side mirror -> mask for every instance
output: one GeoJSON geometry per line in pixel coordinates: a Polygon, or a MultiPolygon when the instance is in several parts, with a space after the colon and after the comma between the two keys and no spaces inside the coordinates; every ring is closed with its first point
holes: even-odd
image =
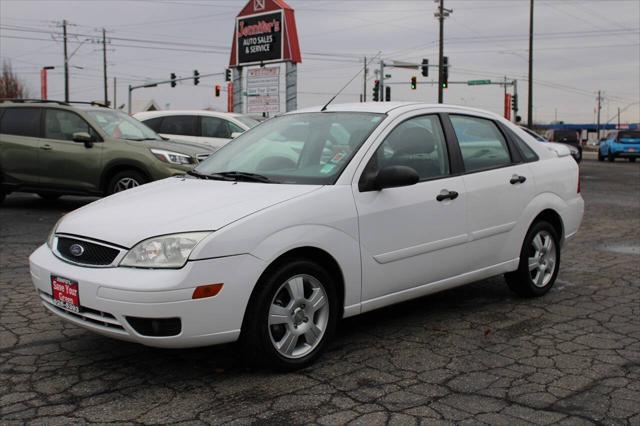
{"type": "Polygon", "coordinates": [[[72,134],[72,141],[80,143],[84,143],[87,148],[89,148],[93,146],[93,142],[94,140],[92,136],[88,133],[86,132],[77,132],[72,134]]]}
{"type": "Polygon", "coordinates": [[[363,176],[359,184],[359,188],[360,192],[377,191],[388,188],[400,187],[414,185],[419,181],[419,177],[416,171],[412,168],[405,166],[388,166],[375,173],[363,176]]]}
{"type": "Polygon", "coordinates": [[[243,133],[241,132],[234,132],[232,133],[231,134],[231,138],[234,139],[241,135],[243,133]]]}

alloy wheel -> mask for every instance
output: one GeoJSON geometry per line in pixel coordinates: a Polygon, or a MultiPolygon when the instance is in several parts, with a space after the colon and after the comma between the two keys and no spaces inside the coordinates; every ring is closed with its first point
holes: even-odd
{"type": "Polygon", "coordinates": [[[556,249],[554,240],[552,236],[549,232],[542,230],[536,234],[532,241],[529,252],[528,265],[531,280],[535,286],[541,288],[546,286],[551,280],[553,276],[556,264],[556,249]]]}
{"type": "Polygon", "coordinates": [[[116,182],[114,186],[114,190],[113,191],[114,193],[119,192],[139,186],[140,184],[138,181],[132,178],[128,177],[123,177],[116,182]]]}
{"type": "Polygon", "coordinates": [[[322,283],[312,275],[300,274],[290,278],[280,286],[276,292],[270,305],[268,320],[268,325],[270,340],[274,347],[281,356],[292,359],[301,358],[312,352],[322,340],[328,325],[330,308],[327,293],[322,283]]]}

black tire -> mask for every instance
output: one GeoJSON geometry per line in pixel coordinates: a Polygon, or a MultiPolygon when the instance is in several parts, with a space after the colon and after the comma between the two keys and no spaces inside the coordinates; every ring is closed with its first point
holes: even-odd
{"type": "Polygon", "coordinates": [[[560,262],[560,252],[559,239],[556,231],[552,225],[545,221],[538,221],[531,226],[525,237],[521,251],[519,265],[516,271],[505,274],[505,278],[508,285],[511,290],[520,296],[525,297],[538,297],[547,293],[554,284],[559,270],[560,262]],[[530,258],[536,258],[538,265],[547,265],[553,255],[542,255],[541,259],[536,254],[536,250],[534,247],[534,240],[538,235],[542,236],[541,242],[546,242],[544,236],[551,237],[553,244],[553,252],[555,256],[551,270],[542,271],[539,269],[530,270],[529,263],[530,258]],[[542,279],[538,283],[534,282],[534,278],[539,277],[538,274],[542,274],[542,279]],[[547,275],[549,278],[547,282],[547,275]]]}
{"type": "Polygon", "coordinates": [[[600,150],[598,150],[597,156],[597,160],[601,162],[605,161],[604,160],[604,156],[601,155],[600,150]]]}
{"type": "Polygon", "coordinates": [[[6,197],[6,194],[4,192],[0,191],[0,205],[3,202],[6,197]]]}
{"type": "Polygon", "coordinates": [[[632,163],[636,162],[636,157],[629,157],[629,162],[633,162],[632,163]]]}
{"type": "Polygon", "coordinates": [[[120,172],[119,172],[112,177],[107,187],[106,195],[110,195],[118,192],[145,184],[148,180],[143,174],[135,170],[125,170],[120,172]],[[126,185],[130,186],[125,188],[126,185]]]}
{"type": "MultiPolygon", "coordinates": [[[[291,258],[279,263],[262,277],[250,299],[243,324],[240,340],[240,347],[245,362],[253,366],[270,368],[282,371],[291,371],[308,366],[319,357],[332,337],[336,327],[339,311],[335,280],[322,266],[313,261],[301,258],[291,258]],[[283,287],[294,278],[302,275],[313,278],[322,285],[326,296],[326,304],[308,318],[294,327],[295,321],[269,325],[270,309],[281,301],[276,297],[281,297],[283,291],[288,291],[283,287]],[[276,347],[276,341],[274,337],[281,333],[279,342],[286,340],[286,334],[293,331],[298,332],[298,327],[302,329],[319,321],[321,315],[328,315],[323,333],[315,345],[308,348],[309,352],[300,354],[297,358],[292,349],[292,357],[285,357],[276,347]]],[[[302,351],[307,344],[306,333],[297,337],[292,347],[301,346],[302,351]]],[[[291,312],[297,304],[292,296],[288,302],[284,302],[276,307],[287,307],[287,312],[291,312]]],[[[310,287],[309,279],[304,277],[305,298],[310,287]]]]}
{"type": "Polygon", "coordinates": [[[614,162],[615,160],[615,156],[610,152],[612,151],[609,151],[607,156],[607,160],[610,162],[614,162]]]}
{"type": "Polygon", "coordinates": [[[61,194],[51,193],[38,193],[38,196],[47,201],[54,201],[60,198],[61,196],[61,194]]]}

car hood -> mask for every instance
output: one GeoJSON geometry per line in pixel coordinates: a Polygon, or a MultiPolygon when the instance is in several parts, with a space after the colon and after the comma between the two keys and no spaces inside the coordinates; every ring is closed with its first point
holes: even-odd
{"type": "Polygon", "coordinates": [[[274,205],[303,195],[322,187],[314,185],[296,185],[217,181],[174,177],[151,183],[104,198],[67,214],[59,224],[56,232],[81,236],[103,241],[129,248],[143,240],[154,236],[184,232],[216,230],[237,220],[274,205]]]}
{"type": "Polygon", "coordinates": [[[128,143],[137,145],[142,143],[146,145],[150,148],[154,148],[167,150],[189,155],[195,155],[215,151],[209,146],[203,143],[180,141],[171,139],[169,140],[156,140],[134,141],[128,141],[128,143]]]}

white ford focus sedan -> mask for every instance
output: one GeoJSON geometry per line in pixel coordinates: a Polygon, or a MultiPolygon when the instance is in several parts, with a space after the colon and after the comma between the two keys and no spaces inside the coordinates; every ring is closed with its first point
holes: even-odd
{"type": "Polygon", "coordinates": [[[30,256],[31,276],[43,305],[58,316],[100,334],[157,347],[194,347],[240,340],[245,357],[283,370],[306,366],[324,350],[340,319],[503,273],[510,288],[521,296],[542,296],[553,286],[560,266],[561,247],[577,232],[583,213],[578,167],[565,146],[538,143],[516,126],[492,113],[461,107],[415,103],[362,103],[296,111],[267,121],[241,135],[185,175],[151,183],[94,202],[61,218],[47,241],[30,256]]]}

